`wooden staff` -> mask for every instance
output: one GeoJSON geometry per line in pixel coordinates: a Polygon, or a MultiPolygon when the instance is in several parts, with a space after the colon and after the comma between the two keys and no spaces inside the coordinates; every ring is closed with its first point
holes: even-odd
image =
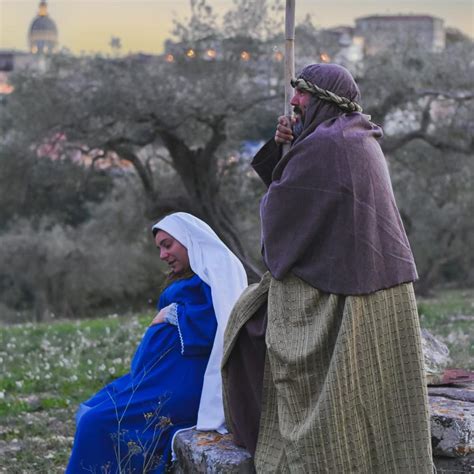
{"type": "MultiPolygon", "coordinates": [[[[288,119],[288,123],[291,124],[292,109],[290,103],[293,96],[293,88],[291,87],[290,80],[295,76],[294,53],[295,25],[295,0],[286,0],[285,25],[285,53],[284,70],[285,92],[285,96],[284,113],[288,119]]],[[[283,144],[283,155],[288,152],[291,144],[283,144]]]]}

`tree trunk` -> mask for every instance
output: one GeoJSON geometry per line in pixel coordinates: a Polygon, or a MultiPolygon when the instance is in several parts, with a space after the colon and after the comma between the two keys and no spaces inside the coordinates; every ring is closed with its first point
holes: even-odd
{"type": "Polygon", "coordinates": [[[224,125],[221,120],[212,129],[212,135],[204,147],[196,150],[191,149],[179,138],[166,130],[161,133],[162,139],[170,154],[175,169],[183,183],[187,195],[181,202],[177,201],[175,206],[171,206],[168,199],[159,197],[157,207],[167,211],[162,213],[173,211],[187,211],[202,219],[210,225],[217,234],[235,254],[240,259],[246,270],[249,280],[253,282],[260,280],[261,272],[257,265],[250,256],[248,251],[239,235],[238,227],[232,217],[234,214],[219,192],[220,188],[218,179],[217,166],[218,159],[215,154],[219,146],[225,141],[226,137],[222,132],[224,125]]]}
{"type": "Polygon", "coordinates": [[[133,150],[133,143],[124,144],[121,139],[120,144],[110,143],[109,148],[116,152],[120,157],[132,163],[142,184],[145,193],[147,204],[146,208],[147,218],[156,219],[171,212],[183,211],[191,213],[202,219],[209,224],[218,235],[243,263],[250,281],[254,282],[260,280],[261,272],[257,265],[250,256],[239,234],[238,227],[232,217],[234,214],[220,194],[217,167],[218,160],[215,152],[227,137],[223,134],[224,124],[222,120],[217,120],[211,127],[211,136],[203,148],[195,149],[190,149],[182,139],[167,129],[160,129],[160,136],[171,157],[175,171],[183,182],[184,193],[177,196],[162,196],[156,186],[150,169],[145,166],[133,150]]]}
{"type": "Polygon", "coordinates": [[[37,323],[45,321],[47,319],[48,309],[46,290],[40,287],[37,287],[35,296],[34,305],[34,314],[35,322],[37,323]]]}

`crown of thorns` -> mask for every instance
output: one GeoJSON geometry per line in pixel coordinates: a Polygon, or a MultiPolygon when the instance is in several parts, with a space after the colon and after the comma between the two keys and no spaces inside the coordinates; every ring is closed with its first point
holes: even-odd
{"type": "Polygon", "coordinates": [[[361,106],[355,102],[348,99],[348,98],[339,96],[331,91],[323,89],[316,85],[302,78],[296,79],[291,79],[291,86],[295,88],[309,92],[321,99],[336,104],[340,108],[345,111],[350,112],[362,112],[363,110],[361,106]]]}

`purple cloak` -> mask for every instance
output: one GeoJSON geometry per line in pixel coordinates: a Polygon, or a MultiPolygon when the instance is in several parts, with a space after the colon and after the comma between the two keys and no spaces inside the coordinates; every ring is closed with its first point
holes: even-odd
{"type": "MultiPolygon", "coordinates": [[[[406,234],[395,201],[385,158],[377,140],[383,135],[381,129],[369,121],[369,117],[358,112],[344,113],[333,104],[314,98],[306,114],[302,133],[295,140],[289,152],[281,160],[279,147],[271,140],[256,155],[252,164],[257,172],[269,187],[261,202],[262,250],[265,263],[274,278],[281,280],[290,272],[321,291],[337,294],[350,295],[367,294],[417,279],[416,267],[406,234]]],[[[336,65],[314,65],[306,68],[300,76],[351,100],[359,100],[358,89],[349,73],[336,65]]]]}

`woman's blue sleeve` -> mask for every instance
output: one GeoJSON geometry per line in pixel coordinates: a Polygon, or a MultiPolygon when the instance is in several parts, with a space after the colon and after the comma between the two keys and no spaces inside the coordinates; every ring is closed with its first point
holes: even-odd
{"type": "Polygon", "coordinates": [[[200,285],[200,298],[194,298],[184,299],[178,303],[177,313],[178,315],[177,327],[179,334],[181,345],[181,351],[182,355],[187,356],[208,355],[211,351],[217,327],[217,323],[213,306],[210,287],[203,283],[200,285]]]}

